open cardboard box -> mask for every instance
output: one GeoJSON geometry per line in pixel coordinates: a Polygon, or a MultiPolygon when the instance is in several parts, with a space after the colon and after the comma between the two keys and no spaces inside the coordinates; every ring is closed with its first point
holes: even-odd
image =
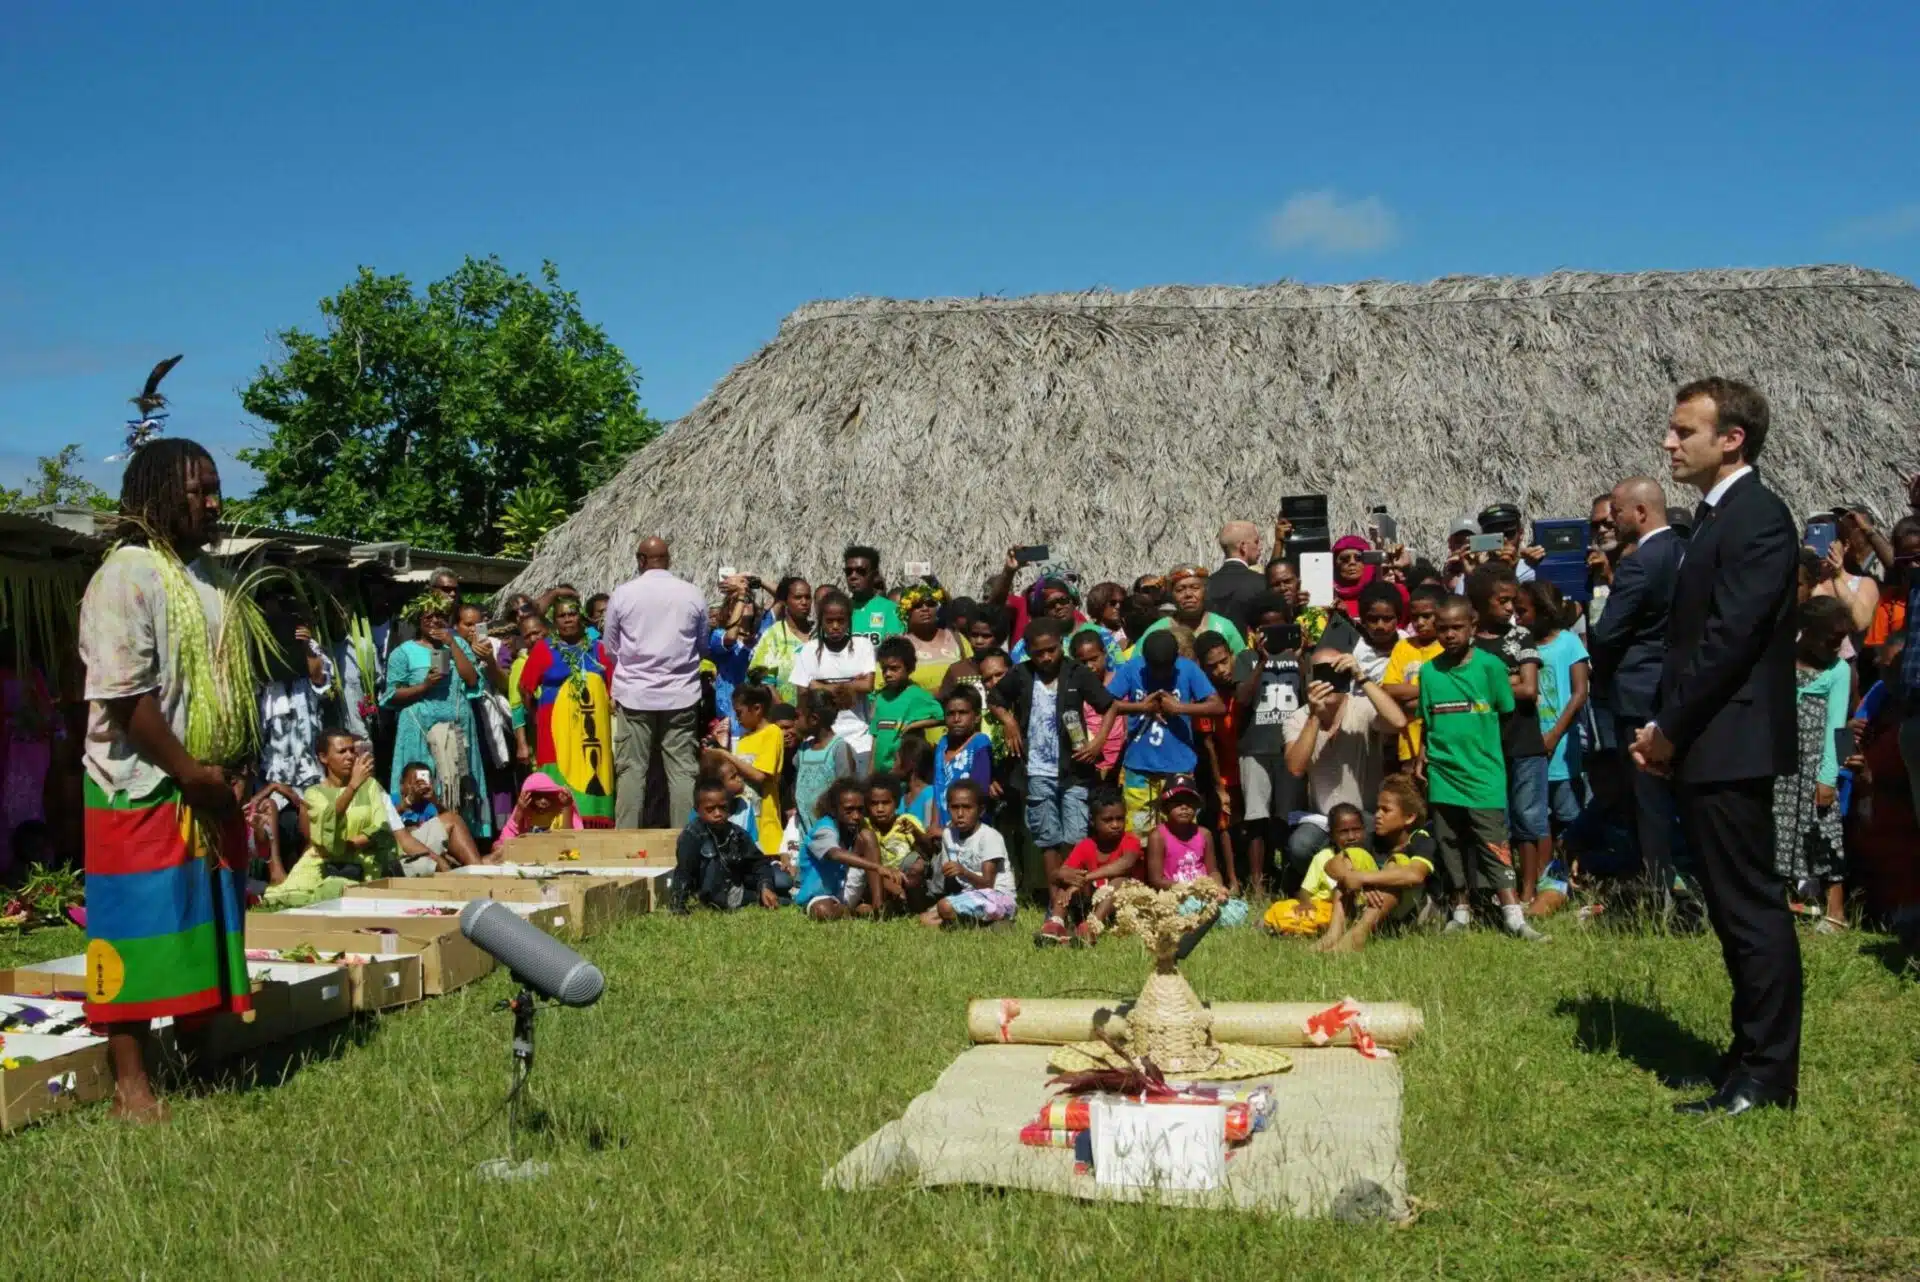
{"type": "Polygon", "coordinates": [[[569,937],[586,938],[600,933],[619,920],[648,911],[651,903],[647,885],[640,880],[591,877],[567,877],[543,880],[506,878],[480,879],[448,876],[378,880],[345,892],[348,900],[358,897],[385,897],[430,899],[487,897],[504,903],[564,905],[568,909],[569,937]]]}
{"type": "MultiPolygon", "coordinates": [[[[324,960],[317,964],[340,967],[347,975],[352,1011],[371,1012],[406,1005],[420,1000],[425,996],[422,959],[418,953],[379,954],[378,939],[370,937],[359,948],[352,950],[321,950],[324,960]]],[[[288,962],[283,952],[299,945],[261,946],[250,944],[247,950],[249,962],[271,961],[288,962]]]]}
{"type": "Polygon", "coordinates": [[[457,918],[408,919],[401,922],[378,919],[365,920],[298,917],[282,914],[251,913],[247,917],[247,945],[251,948],[288,948],[306,944],[323,953],[347,952],[375,954],[389,959],[411,955],[418,957],[421,993],[431,996],[452,992],[487,975],[496,966],[492,957],[459,933],[457,918]]]}
{"type": "Polygon", "coordinates": [[[564,864],[572,862],[597,865],[625,864],[671,867],[674,861],[680,829],[577,829],[568,831],[523,834],[498,847],[504,862],[522,864],[564,864]],[[560,858],[564,853],[578,858],[560,858]]]}
{"type": "MultiPolygon", "coordinates": [[[[84,1003],[78,994],[68,996],[0,994],[0,1023],[4,1023],[19,1013],[29,1008],[43,1013],[48,1018],[7,1032],[0,1032],[0,1037],[18,1034],[84,1039],[93,1038],[93,1033],[84,1022],[84,1003]]],[[[49,988],[56,982],[56,977],[42,975],[37,978],[49,988]]]]}
{"type": "Polygon", "coordinates": [[[476,864],[455,869],[435,876],[453,878],[465,883],[476,880],[545,882],[592,878],[628,881],[640,885],[640,912],[656,911],[667,902],[668,880],[674,869],[666,866],[562,864],[554,865],[476,864]]]}
{"type": "Polygon", "coordinates": [[[16,969],[0,970],[0,995],[27,997],[44,997],[75,1003],[84,1001],[84,974],[65,975],[52,973],[29,964],[16,969]]]}
{"type": "MultiPolygon", "coordinates": [[[[252,1009],[244,1015],[222,1013],[209,1020],[193,1040],[193,1051],[212,1060],[222,1059],[348,1018],[353,1008],[348,978],[343,967],[280,962],[249,963],[252,1009]]],[[[62,981],[78,983],[86,972],[86,957],[79,954],[37,963],[32,969],[62,981]]],[[[173,1043],[173,1019],[161,1018],[152,1023],[164,1042],[173,1043]]]]}
{"type": "MultiPolygon", "coordinates": [[[[440,896],[430,899],[385,897],[343,898],[325,901],[305,907],[281,910],[276,916],[353,922],[355,928],[370,924],[402,928],[419,921],[448,922],[458,932],[458,913],[471,899],[480,898],[477,894],[458,896],[443,892],[440,896]]],[[[543,931],[557,936],[568,929],[569,917],[566,905],[554,903],[528,903],[508,902],[505,906],[543,931]]]]}
{"type": "Polygon", "coordinates": [[[104,1038],[47,1036],[25,1033],[0,1034],[0,1055],[8,1057],[32,1057],[36,1062],[0,1072],[0,1130],[11,1131],[41,1116],[110,1097],[114,1086],[104,1038]]]}

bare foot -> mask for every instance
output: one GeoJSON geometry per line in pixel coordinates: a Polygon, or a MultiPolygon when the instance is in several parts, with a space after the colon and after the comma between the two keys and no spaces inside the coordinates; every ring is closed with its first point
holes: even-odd
{"type": "Polygon", "coordinates": [[[1337,942],[1338,937],[1329,932],[1323,935],[1310,946],[1310,951],[1319,952],[1327,952],[1332,950],[1337,942]]]}
{"type": "Polygon", "coordinates": [[[1360,951],[1364,948],[1365,939],[1350,931],[1327,949],[1328,952],[1349,953],[1355,953],[1360,951]]]}
{"type": "Polygon", "coordinates": [[[123,1094],[117,1091],[109,1115],[130,1125],[147,1125],[166,1124],[170,1122],[170,1109],[167,1103],[152,1094],[149,1089],[133,1093],[123,1094]]]}

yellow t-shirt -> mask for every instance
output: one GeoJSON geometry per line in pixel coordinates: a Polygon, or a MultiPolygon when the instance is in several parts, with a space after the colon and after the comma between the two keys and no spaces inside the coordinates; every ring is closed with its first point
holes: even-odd
{"type": "Polygon", "coordinates": [[[925,833],[917,819],[910,815],[898,813],[888,831],[883,834],[869,822],[867,826],[875,832],[882,859],[887,867],[897,871],[917,857],[916,840],[925,833]]]}
{"type": "Polygon", "coordinates": [[[1314,855],[1302,883],[1299,897],[1303,900],[1331,900],[1339,887],[1327,873],[1327,866],[1337,856],[1344,856],[1361,872],[1377,872],[1378,866],[1372,853],[1363,847],[1351,847],[1339,852],[1330,847],[1314,855]]]}
{"type": "MultiPolygon", "coordinates": [[[[1381,684],[1385,686],[1400,684],[1419,685],[1418,673],[1423,665],[1443,652],[1443,648],[1438,641],[1423,645],[1404,638],[1397,642],[1390,656],[1381,684]]],[[[1417,758],[1420,746],[1422,723],[1416,714],[1417,704],[1414,712],[1409,712],[1407,728],[1399,735],[1399,752],[1402,760],[1411,761],[1417,758]]]]}
{"type": "Polygon", "coordinates": [[[784,826],[781,821],[778,780],[784,765],[784,740],[780,727],[770,722],[740,739],[734,749],[735,754],[749,761],[755,768],[773,776],[773,781],[765,790],[753,789],[759,797],[757,840],[762,853],[776,856],[781,847],[784,826]]]}

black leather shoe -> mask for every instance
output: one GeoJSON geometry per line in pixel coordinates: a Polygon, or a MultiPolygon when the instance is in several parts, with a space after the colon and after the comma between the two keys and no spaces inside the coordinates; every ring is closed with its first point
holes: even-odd
{"type": "Polygon", "coordinates": [[[1778,1107],[1791,1110],[1797,1106],[1797,1093],[1765,1089],[1748,1078],[1733,1078],[1714,1094],[1702,1100],[1685,1102],[1674,1106],[1674,1112],[1683,1115],[1701,1115],[1722,1114],[1734,1116],[1759,1108],[1778,1107]]]}

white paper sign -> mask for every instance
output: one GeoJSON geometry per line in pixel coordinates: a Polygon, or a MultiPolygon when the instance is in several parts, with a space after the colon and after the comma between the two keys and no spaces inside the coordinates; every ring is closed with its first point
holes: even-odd
{"type": "Polygon", "coordinates": [[[1145,1104],[1098,1098],[1092,1101],[1089,1112],[1094,1173],[1098,1184],[1183,1190],[1211,1190],[1225,1183],[1225,1107],[1187,1104],[1145,1104]]]}
{"type": "Polygon", "coordinates": [[[1332,607],[1335,602],[1332,553],[1310,552],[1300,555],[1300,580],[1303,592],[1309,604],[1324,607],[1332,607]]]}

